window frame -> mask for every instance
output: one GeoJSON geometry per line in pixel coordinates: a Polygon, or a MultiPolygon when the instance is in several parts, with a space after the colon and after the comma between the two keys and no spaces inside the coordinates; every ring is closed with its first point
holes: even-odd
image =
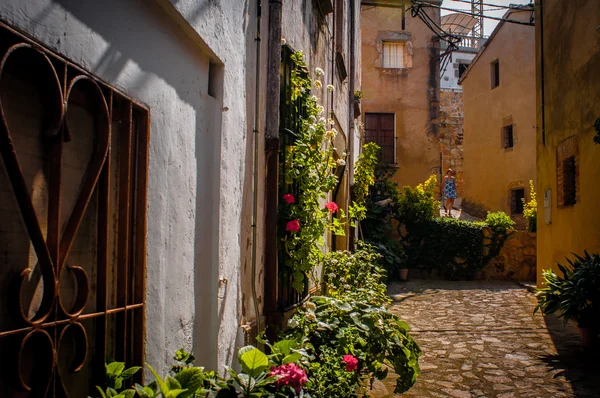
{"type": "Polygon", "coordinates": [[[526,200],[526,193],[524,187],[519,187],[511,189],[510,194],[510,199],[511,215],[523,215],[524,211],[524,205],[523,200],[526,200]],[[516,195],[521,191],[522,195],[516,195]]]}
{"type": "Polygon", "coordinates": [[[514,148],[515,146],[514,124],[511,123],[502,127],[502,136],[503,148],[506,150],[510,150],[514,148]]]}
{"type": "Polygon", "coordinates": [[[496,59],[490,63],[490,69],[491,85],[491,89],[494,89],[500,86],[501,79],[500,72],[500,64],[499,59],[496,59]]]}

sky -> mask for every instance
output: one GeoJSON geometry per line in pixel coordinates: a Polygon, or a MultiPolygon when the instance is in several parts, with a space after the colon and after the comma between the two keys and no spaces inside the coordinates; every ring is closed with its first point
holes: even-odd
{"type": "MultiPolygon", "coordinates": [[[[470,3],[461,2],[449,0],[444,0],[442,6],[443,7],[470,11],[471,8],[470,3]]],[[[484,3],[498,5],[521,4],[529,4],[530,0],[484,0],[484,3]]],[[[502,17],[507,10],[505,9],[494,11],[492,10],[498,7],[486,6],[484,4],[484,16],[502,17]]],[[[497,25],[498,21],[490,19],[484,19],[484,34],[489,36],[497,25]]],[[[445,15],[453,12],[451,11],[441,10],[441,14],[445,15]]]]}

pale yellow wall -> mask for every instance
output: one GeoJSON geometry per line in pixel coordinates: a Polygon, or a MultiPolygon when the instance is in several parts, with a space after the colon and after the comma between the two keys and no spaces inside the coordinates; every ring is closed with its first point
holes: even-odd
{"type": "MultiPolygon", "coordinates": [[[[462,83],[464,103],[464,191],[458,194],[472,203],[477,203],[492,211],[502,210],[510,215],[510,189],[517,186],[525,187],[526,196],[529,197],[529,180],[536,180],[535,162],[535,28],[530,26],[505,23],[499,29],[467,73],[462,83]],[[515,137],[513,148],[505,150],[502,138],[503,120],[512,116],[515,137]],[[491,63],[496,60],[500,62],[500,85],[491,90],[491,63]]],[[[510,14],[510,19],[529,20],[530,12],[519,12],[510,14]]]]}
{"type": "MultiPolygon", "coordinates": [[[[363,122],[366,112],[395,113],[396,159],[398,170],[393,178],[402,186],[407,185],[413,186],[427,179],[433,168],[439,166],[439,150],[437,113],[439,108],[439,62],[431,60],[439,54],[439,47],[435,47],[431,40],[433,34],[420,19],[411,17],[408,11],[406,15],[406,30],[402,31],[402,13],[400,9],[381,7],[362,7],[361,16],[362,60],[362,86],[364,97],[361,102],[363,122]],[[410,33],[410,41],[412,48],[412,66],[404,73],[398,73],[378,67],[379,53],[377,49],[378,37],[383,32],[410,33]]],[[[439,8],[427,8],[433,18],[439,20],[439,8]]]]}
{"type": "MultiPolygon", "coordinates": [[[[545,144],[543,140],[542,99],[542,87],[541,26],[539,22],[536,26],[537,52],[537,123],[539,127],[537,134],[537,172],[540,196],[538,204],[538,284],[542,269],[555,268],[556,261],[564,263],[564,259],[572,253],[582,254],[584,250],[600,253],[600,146],[593,143],[594,132],[593,123],[600,115],[600,32],[595,29],[600,25],[600,2],[596,0],[578,0],[571,2],[560,0],[544,0],[543,30],[544,34],[544,72],[545,144]],[[576,136],[579,149],[579,176],[578,180],[579,200],[574,206],[558,208],[557,203],[556,146],[570,136],[576,136]],[[552,189],[551,224],[546,224],[544,219],[548,212],[544,208],[543,191],[552,189]]],[[[540,22],[540,12],[538,8],[536,18],[540,22]]]]}

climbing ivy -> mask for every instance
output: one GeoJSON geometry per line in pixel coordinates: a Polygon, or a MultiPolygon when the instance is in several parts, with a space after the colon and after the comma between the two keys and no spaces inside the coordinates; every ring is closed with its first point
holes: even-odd
{"type": "Polygon", "coordinates": [[[351,220],[362,221],[366,216],[366,203],[370,187],[375,184],[375,171],[378,164],[378,154],[380,147],[375,142],[364,144],[362,153],[360,154],[354,169],[354,200],[349,209],[349,215],[351,220]]]}
{"type": "MultiPolygon", "coordinates": [[[[293,65],[290,82],[291,100],[295,104],[299,98],[304,105],[302,111],[296,110],[300,119],[300,128],[295,132],[297,138],[292,146],[288,148],[286,162],[287,171],[285,183],[289,186],[294,186],[299,193],[297,198],[287,193],[282,199],[283,204],[280,210],[282,216],[286,221],[285,225],[287,233],[283,241],[287,257],[285,264],[290,268],[293,278],[292,285],[298,291],[303,291],[305,276],[309,275],[322,256],[323,237],[327,229],[338,235],[344,235],[343,227],[339,220],[344,218],[343,211],[332,201],[324,205],[325,200],[336,185],[337,179],[334,173],[336,166],[344,164],[344,159],[335,160],[333,155],[335,150],[333,143],[337,133],[333,127],[333,121],[324,119],[324,108],[317,97],[311,94],[312,87],[322,88],[320,80],[310,78],[306,72],[306,66],[302,52],[295,52],[291,57],[293,65]],[[339,213],[339,218],[332,218],[333,213],[339,213]]],[[[316,68],[317,78],[323,70],[316,68]]]]}

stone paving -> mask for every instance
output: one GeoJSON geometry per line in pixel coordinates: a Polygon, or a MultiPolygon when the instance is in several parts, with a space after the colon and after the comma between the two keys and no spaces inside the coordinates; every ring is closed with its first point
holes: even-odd
{"type": "MultiPolygon", "coordinates": [[[[389,293],[394,301],[390,309],[412,326],[412,334],[424,351],[420,360],[421,374],[415,386],[401,397],[451,397],[460,398],[483,397],[512,398],[578,397],[600,397],[600,352],[592,353],[582,348],[577,328],[571,325],[564,329],[562,320],[532,314],[535,304],[535,297],[523,287],[513,282],[484,281],[458,282],[426,280],[390,284],[389,293]]],[[[370,396],[380,398],[393,397],[393,376],[381,383],[376,383],[370,396]]]]}

